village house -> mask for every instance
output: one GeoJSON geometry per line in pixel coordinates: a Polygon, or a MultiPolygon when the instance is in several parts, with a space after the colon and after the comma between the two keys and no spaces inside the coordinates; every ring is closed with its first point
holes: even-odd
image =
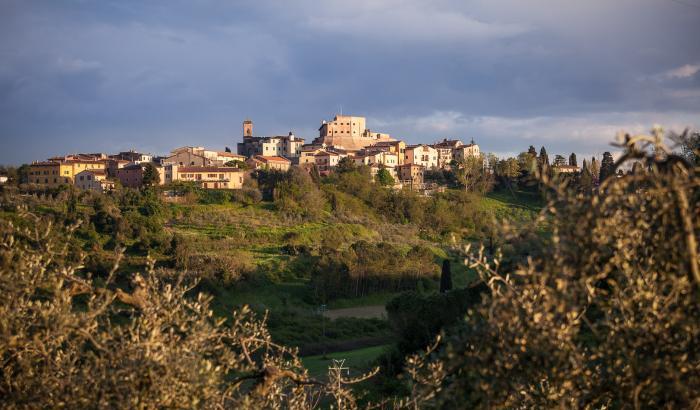
{"type": "Polygon", "coordinates": [[[291,166],[291,161],[287,158],[276,156],[265,156],[257,155],[250,158],[245,163],[252,169],[263,169],[272,170],[287,171],[291,166]]]}
{"type": "Polygon", "coordinates": [[[364,151],[371,152],[377,150],[386,151],[397,154],[398,160],[398,165],[404,164],[406,143],[400,140],[394,141],[381,141],[374,144],[365,148],[364,151]]]}
{"type": "Polygon", "coordinates": [[[315,155],[322,151],[326,150],[326,146],[323,144],[318,145],[314,144],[307,144],[302,147],[300,154],[298,163],[300,166],[312,164],[315,164],[315,155]]]}
{"type": "Polygon", "coordinates": [[[111,158],[106,161],[106,169],[108,177],[116,178],[116,170],[124,167],[134,163],[130,161],[121,159],[111,158]]]}
{"type": "Polygon", "coordinates": [[[455,161],[460,162],[464,160],[469,157],[478,157],[482,154],[480,154],[479,146],[472,141],[470,144],[460,146],[454,149],[453,150],[453,156],[455,161]]]}
{"type": "Polygon", "coordinates": [[[579,170],[578,166],[571,165],[567,165],[561,164],[563,165],[553,165],[551,170],[555,173],[571,174],[579,172],[579,170]]]}
{"type": "Polygon", "coordinates": [[[107,173],[105,169],[93,169],[91,170],[85,170],[80,172],[75,175],[75,186],[82,190],[89,190],[97,192],[105,192],[114,189],[115,182],[107,179],[107,173]]]}
{"type": "Polygon", "coordinates": [[[138,164],[144,162],[152,162],[154,157],[150,154],[139,153],[134,150],[124,151],[114,155],[110,155],[109,158],[110,159],[118,161],[126,161],[127,163],[131,163],[138,164]]]}
{"type": "Polygon", "coordinates": [[[399,181],[406,187],[413,189],[419,189],[423,184],[423,179],[425,167],[421,165],[409,163],[407,164],[401,165],[396,168],[399,181]]]}
{"type": "Polygon", "coordinates": [[[380,165],[386,168],[393,168],[399,165],[398,162],[398,155],[395,153],[384,151],[377,152],[361,153],[353,157],[353,159],[356,165],[366,165],[378,167],[380,165]]]}
{"type": "Polygon", "coordinates": [[[420,144],[418,145],[411,145],[406,147],[405,152],[405,160],[404,164],[410,164],[421,165],[427,169],[438,168],[438,154],[436,149],[426,144],[420,144]]]}
{"type": "Polygon", "coordinates": [[[206,189],[241,189],[243,186],[245,171],[235,167],[213,167],[209,166],[205,167],[187,166],[177,168],[176,173],[176,180],[186,182],[194,182],[200,187],[206,189]]]}
{"type": "Polygon", "coordinates": [[[464,145],[461,141],[457,140],[453,140],[443,139],[444,140],[434,144],[431,146],[436,149],[438,153],[438,167],[445,169],[449,167],[451,163],[454,159],[454,150],[464,145]]]}
{"type": "MultiPolygon", "coordinates": [[[[132,188],[140,188],[143,184],[143,178],[147,164],[148,163],[141,163],[137,164],[133,164],[117,169],[115,176],[120,182],[122,186],[132,188]]],[[[159,185],[164,185],[166,182],[165,172],[164,167],[157,164],[151,164],[155,168],[159,175],[159,185]]]]}
{"type": "Polygon", "coordinates": [[[305,139],[297,137],[290,131],[288,135],[284,136],[258,137],[253,137],[253,122],[248,119],[243,122],[243,142],[237,144],[237,150],[238,154],[249,158],[257,155],[264,156],[282,156],[288,158],[296,158],[300,156],[305,139]]]}
{"type": "Polygon", "coordinates": [[[208,150],[202,147],[195,147],[188,146],[181,147],[171,151],[171,155],[166,158],[161,162],[164,164],[175,164],[181,166],[222,166],[229,162],[234,160],[245,161],[245,157],[243,156],[223,151],[208,150]]]}
{"type": "Polygon", "coordinates": [[[314,155],[315,163],[319,173],[326,174],[330,172],[332,168],[336,167],[341,158],[345,157],[347,155],[342,155],[336,152],[327,150],[322,150],[314,155]]]}
{"type": "Polygon", "coordinates": [[[72,185],[76,174],[82,171],[87,170],[105,169],[105,160],[79,159],[74,159],[78,156],[67,156],[65,157],[55,157],[51,160],[42,162],[35,162],[30,165],[28,173],[28,182],[52,188],[62,185],[72,185]]]}

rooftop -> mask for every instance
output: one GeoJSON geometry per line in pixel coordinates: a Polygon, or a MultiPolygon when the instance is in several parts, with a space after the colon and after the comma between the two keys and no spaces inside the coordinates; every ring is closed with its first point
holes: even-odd
{"type": "Polygon", "coordinates": [[[244,172],[240,169],[235,167],[225,167],[205,166],[201,167],[199,166],[189,166],[185,167],[179,167],[177,172],[190,172],[194,173],[199,172],[244,172]]]}

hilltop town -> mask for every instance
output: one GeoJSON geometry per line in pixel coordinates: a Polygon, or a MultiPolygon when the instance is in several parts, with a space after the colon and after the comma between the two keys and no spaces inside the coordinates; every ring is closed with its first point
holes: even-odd
{"type": "MultiPolygon", "coordinates": [[[[436,184],[425,184],[424,178],[426,171],[445,170],[460,166],[469,158],[482,158],[483,154],[474,140],[466,143],[458,139],[443,139],[431,144],[409,144],[388,134],[367,128],[366,117],[337,114],[331,121],[322,121],[318,136],[309,142],[290,131],[287,135],[255,136],[252,119],[243,120],[242,140],[237,143],[237,154],[227,147],[222,150],[210,149],[199,146],[186,146],[173,149],[168,155],[160,156],[130,150],[114,154],[96,153],[67,154],[33,162],[29,168],[26,182],[41,187],[53,188],[63,185],[71,185],[84,190],[109,191],[119,184],[124,187],[138,188],[146,184],[167,185],[178,181],[193,183],[202,189],[241,189],[247,175],[258,169],[285,171],[294,166],[325,176],[331,174],[342,162],[369,167],[374,178],[379,173],[393,187],[399,189],[426,190],[436,184]]],[[[574,161],[554,161],[555,171],[563,173],[575,173],[580,170],[574,161]]]]}

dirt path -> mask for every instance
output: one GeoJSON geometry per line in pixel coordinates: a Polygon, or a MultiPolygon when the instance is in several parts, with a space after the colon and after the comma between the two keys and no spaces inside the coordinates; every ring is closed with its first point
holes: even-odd
{"type": "Polygon", "coordinates": [[[366,306],[350,308],[336,309],[332,309],[325,312],[325,316],[331,319],[336,319],[342,317],[369,318],[373,318],[386,319],[386,310],[384,305],[374,305],[372,306],[366,306]]]}

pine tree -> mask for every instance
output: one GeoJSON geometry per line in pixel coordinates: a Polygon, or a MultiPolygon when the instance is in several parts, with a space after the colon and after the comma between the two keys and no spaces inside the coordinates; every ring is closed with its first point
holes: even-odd
{"type": "Polygon", "coordinates": [[[577,166],[577,160],[576,155],[575,153],[571,153],[571,154],[569,157],[569,165],[572,166],[577,166]]]}
{"type": "Polygon", "coordinates": [[[153,164],[149,163],[145,165],[143,170],[142,185],[148,187],[160,184],[160,176],[156,168],[153,164]]]}
{"type": "Polygon", "coordinates": [[[451,270],[450,261],[447,259],[443,260],[442,269],[440,280],[440,292],[443,293],[452,290],[452,285],[451,270]]]}
{"type": "Polygon", "coordinates": [[[342,157],[344,158],[340,159],[336,167],[336,172],[340,173],[351,172],[355,170],[356,168],[354,161],[349,157],[342,157]]]}
{"type": "Polygon", "coordinates": [[[532,158],[536,158],[537,156],[537,152],[535,147],[531,145],[530,145],[527,152],[532,158]]]}
{"type": "Polygon", "coordinates": [[[558,167],[560,166],[564,166],[566,165],[566,161],[564,157],[561,155],[557,154],[555,157],[553,165],[558,167]]]}
{"type": "Polygon", "coordinates": [[[602,159],[600,168],[599,181],[601,182],[610,176],[615,175],[615,170],[614,161],[612,156],[610,152],[605,152],[602,159]]]}

